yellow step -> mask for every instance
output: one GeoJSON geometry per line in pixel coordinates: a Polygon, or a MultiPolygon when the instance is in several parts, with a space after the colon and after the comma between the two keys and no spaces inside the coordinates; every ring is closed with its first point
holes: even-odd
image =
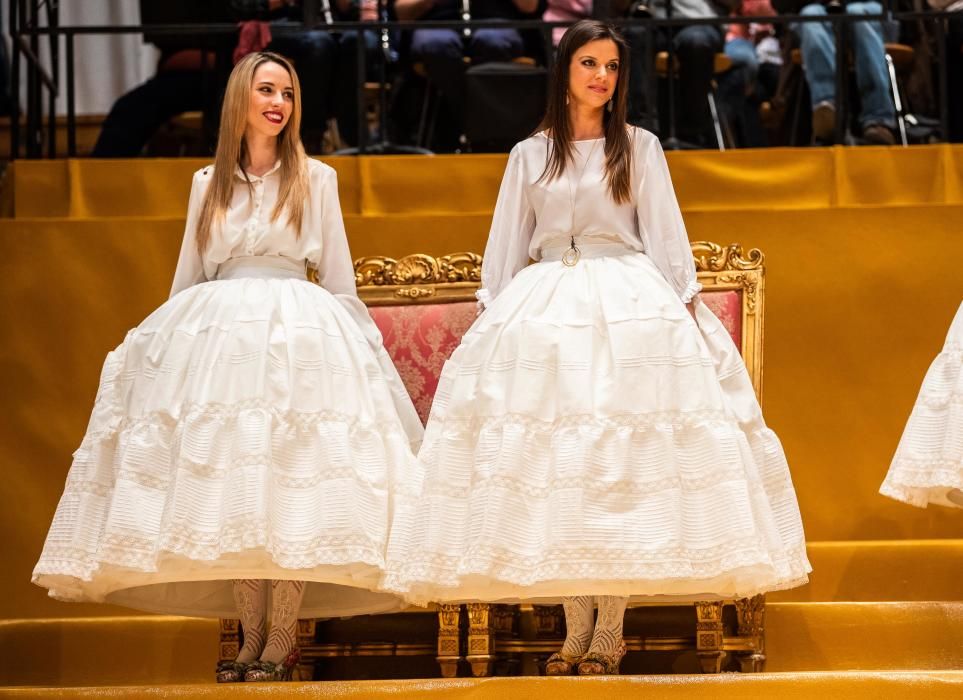
{"type": "Polygon", "coordinates": [[[963,694],[963,671],[915,672],[780,673],[752,675],[728,674],[716,676],[629,676],[594,678],[508,678],[413,681],[366,681],[272,684],[130,686],[120,687],[78,687],[0,688],[0,699],[71,698],[94,700],[101,698],[199,698],[208,699],[257,697],[286,698],[336,698],[340,700],[529,700],[546,697],[556,700],[623,700],[628,697],[649,700],[810,700],[814,698],[857,700],[905,700],[919,698],[930,700],[958,700],[963,694]]]}

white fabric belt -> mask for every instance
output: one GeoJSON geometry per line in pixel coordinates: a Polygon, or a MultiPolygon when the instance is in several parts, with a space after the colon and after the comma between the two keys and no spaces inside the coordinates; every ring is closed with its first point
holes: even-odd
{"type": "Polygon", "coordinates": [[[305,261],[278,256],[263,255],[265,256],[244,256],[231,258],[219,265],[217,272],[216,279],[221,280],[227,280],[243,278],[257,278],[306,279],[305,261]]]}
{"type": "MultiPolygon", "coordinates": [[[[575,245],[579,252],[580,259],[637,254],[641,252],[628,247],[624,243],[611,242],[580,242],[576,236],[575,245]]],[[[541,256],[540,261],[545,262],[560,261],[567,251],[571,249],[571,239],[563,241],[552,241],[550,245],[542,245],[541,250],[541,256]]]]}

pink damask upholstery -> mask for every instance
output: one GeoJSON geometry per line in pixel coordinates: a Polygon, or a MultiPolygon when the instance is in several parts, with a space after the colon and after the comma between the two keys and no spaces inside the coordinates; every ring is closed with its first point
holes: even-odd
{"type": "Polygon", "coordinates": [[[732,290],[707,290],[700,295],[702,300],[717,317],[730,334],[737,348],[742,354],[742,295],[740,291],[732,290]]]}
{"type": "Polygon", "coordinates": [[[368,309],[383,336],[385,348],[393,360],[423,422],[426,421],[443,365],[460,342],[461,338],[474,321],[476,313],[476,302],[392,306],[378,306],[368,309]]]}

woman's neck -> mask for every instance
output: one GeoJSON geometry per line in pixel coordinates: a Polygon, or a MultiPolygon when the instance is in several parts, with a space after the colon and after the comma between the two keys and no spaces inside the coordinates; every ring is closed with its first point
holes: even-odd
{"type": "Polygon", "coordinates": [[[572,140],[586,140],[604,137],[603,114],[603,109],[572,103],[569,107],[569,117],[572,140]]]}
{"type": "Polygon", "coordinates": [[[258,177],[264,175],[274,167],[278,157],[277,138],[259,134],[245,135],[246,156],[243,164],[245,172],[258,177]]]}

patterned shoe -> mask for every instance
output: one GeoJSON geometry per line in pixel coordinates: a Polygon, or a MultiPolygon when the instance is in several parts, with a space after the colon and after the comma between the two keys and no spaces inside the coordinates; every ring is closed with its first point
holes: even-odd
{"type": "Polygon", "coordinates": [[[234,683],[243,681],[245,673],[249,666],[249,664],[232,661],[221,661],[217,664],[216,673],[216,679],[218,683],[234,683]]]}
{"type": "Polygon", "coordinates": [[[244,682],[263,682],[286,681],[292,680],[292,675],[300,660],[300,650],[295,647],[282,662],[277,663],[261,660],[251,663],[244,675],[244,682]]]}
{"type": "Polygon", "coordinates": [[[600,675],[618,675],[620,663],[626,652],[625,640],[621,640],[614,654],[608,655],[596,652],[588,652],[578,666],[578,674],[583,676],[600,675]]]}
{"type": "Polygon", "coordinates": [[[571,657],[560,652],[551,655],[546,662],[544,672],[546,676],[560,676],[571,675],[575,672],[575,667],[581,662],[585,655],[571,657]]]}

